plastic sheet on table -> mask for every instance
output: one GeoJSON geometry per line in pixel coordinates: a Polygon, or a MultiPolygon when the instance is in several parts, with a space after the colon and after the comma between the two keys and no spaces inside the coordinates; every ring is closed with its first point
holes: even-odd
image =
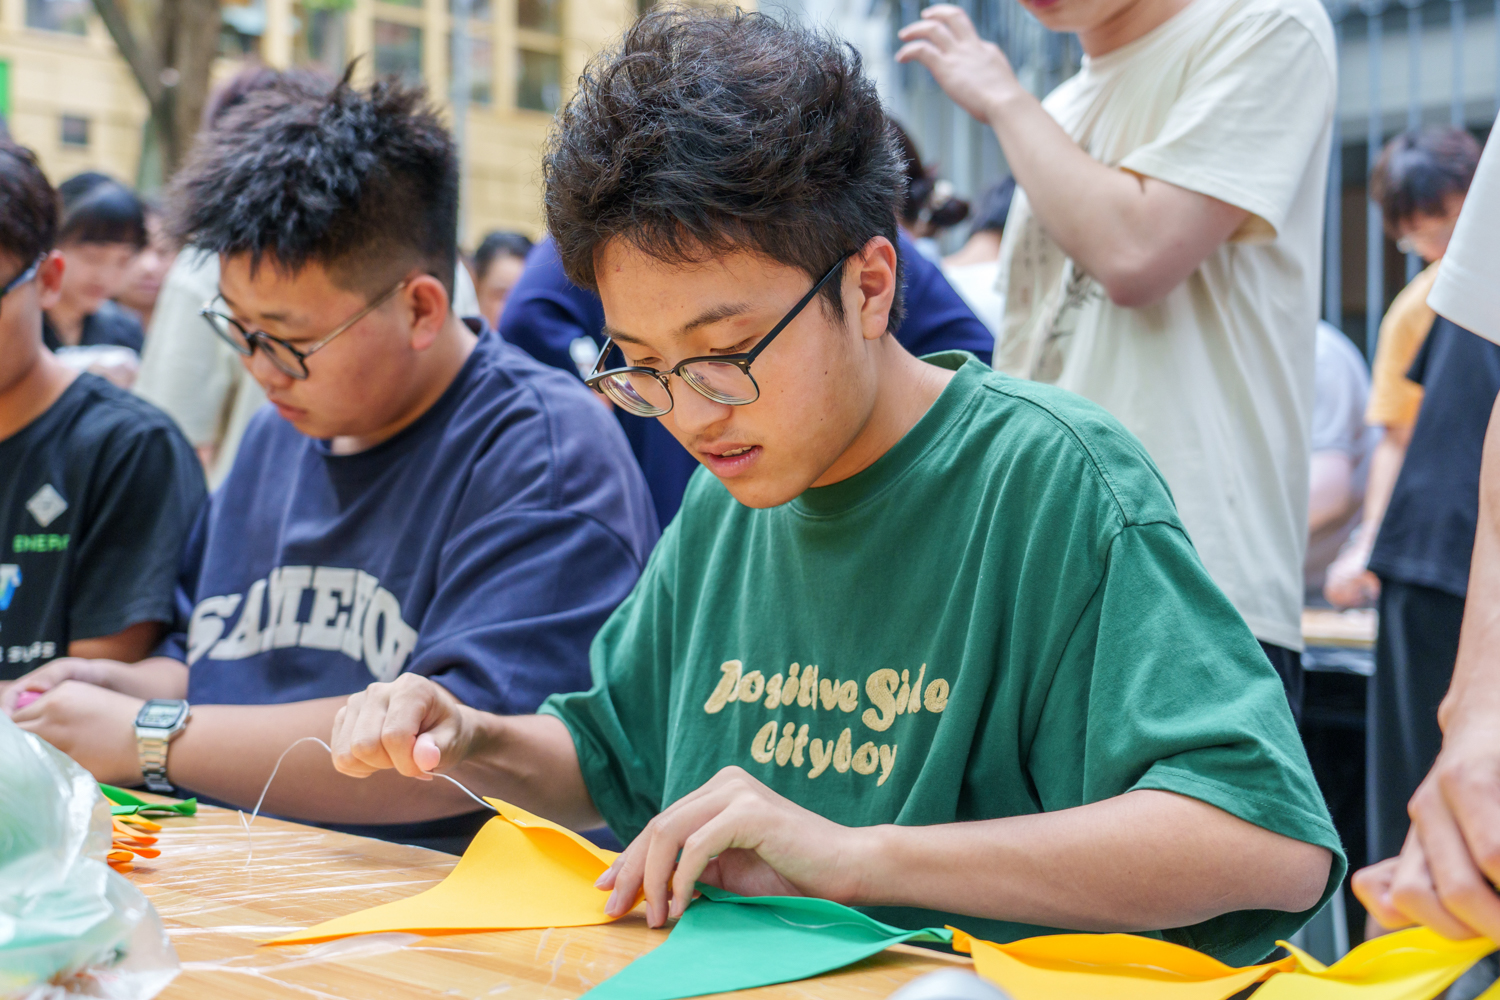
{"type": "MultiPolygon", "coordinates": [[[[639,913],[607,926],[424,936],[401,933],[372,934],[309,945],[262,947],[263,942],[338,915],[412,896],[437,884],[455,866],[456,857],[418,848],[374,841],[260,817],[250,829],[254,852],[248,852],[247,834],[237,813],[203,806],[196,817],[164,818],[158,835],[161,858],[139,863],[131,877],[157,905],[183,963],[182,973],[160,1000],[245,997],[305,1000],[358,997],[362,1000],[414,1000],[418,998],[575,998],[662,943],[666,932],[648,929],[639,913]]],[[[918,974],[951,964],[940,956],[894,949],[817,983],[820,1000],[881,999],[918,974]]],[[[807,997],[807,984],[791,984],[785,996],[807,997]]]]}

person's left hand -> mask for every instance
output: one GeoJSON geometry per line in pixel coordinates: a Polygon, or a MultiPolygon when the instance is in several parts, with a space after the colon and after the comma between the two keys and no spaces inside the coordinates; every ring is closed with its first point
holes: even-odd
{"type": "Polygon", "coordinates": [[[12,719],[18,726],[43,738],[88,770],[101,782],[125,786],[139,785],[143,779],[139,762],[133,722],[144,701],[85,682],[65,680],[40,698],[13,714],[12,719]]]}
{"type": "Polygon", "coordinates": [[[867,860],[873,853],[874,828],[851,828],[838,825],[783,798],[738,767],[726,767],[698,789],[674,803],[654,818],[595,884],[612,891],[605,912],[617,917],[632,909],[644,891],[648,926],[655,927],[682,915],[693,895],[698,880],[741,895],[809,895],[848,903],[863,896],[867,860]]]}

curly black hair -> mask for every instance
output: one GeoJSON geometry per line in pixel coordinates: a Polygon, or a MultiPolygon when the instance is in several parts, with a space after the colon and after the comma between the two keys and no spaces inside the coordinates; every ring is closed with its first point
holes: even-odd
{"type": "MultiPolygon", "coordinates": [[[[690,263],[748,249],[818,279],[844,256],[880,235],[897,244],[896,212],[904,192],[904,164],[895,147],[875,85],[862,74],[860,55],[850,46],[820,33],[779,23],[766,15],[730,9],[658,7],[641,16],[616,47],[591,60],[550,135],[543,159],[545,217],[568,276],[579,285],[596,289],[595,255],[616,237],[663,262],[690,263]]],[[[823,295],[833,316],[843,316],[839,285],[830,283],[823,295]]],[[[889,327],[894,332],[902,308],[899,279],[889,327]]]]}
{"type": "MultiPolygon", "coordinates": [[[[54,246],[58,225],[59,203],[57,194],[45,176],[32,152],[8,139],[0,139],[0,251],[12,255],[23,268],[54,246]]],[[[0,281],[7,281],[15,275],[4,274],[0,281]]]]}
{"type": "Polygon", "coordinates": [[[457,249],[458,174],[454,143],[421,89],[387,78],[364,90],[351,86],[348,73],[333,89],[287,76],[279,85],[255,91],[229,110],[204,134],[173,183],[168,231],[180,242],[225,255],[249,254],[254,267],[269,257],[277,267],[294,274],[311,262],[323,266],[340,286],[374,294],[415,266],[438,278],[452,295],[457,249]]]}

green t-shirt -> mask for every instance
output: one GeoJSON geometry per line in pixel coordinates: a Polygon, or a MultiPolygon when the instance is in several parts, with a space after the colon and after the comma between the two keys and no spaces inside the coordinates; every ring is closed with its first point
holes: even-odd
{"type": "MultiPolygon", "coordinates": [[[[769,510],[742,507],[715,478],[700,469],[633,593],[607,622],[592,645],[593,689],[551,697],[542,708],[569,726],[593,802],[620,838],[633,838],[660,809],[702,785],[724,766],[738,765],[785,797],[843,825],[928,825],[1062,810],[1148,787],[1190,795],[1267,829],[1329,848],[1338,856],[1324,898],[1340,883],[1346,864],[1275,672],[1239,615],[1209,578],[1178,520],[1167,486],[1138,441],[1100,408],[1066,391],[997,374],[964,354],[926,359],[959,371],[926,415],[886,454],[862,473],[769,510]]],[[[1260,960],[1316,911],[1238,911],[1162,935],[1236,965],[1260,960]]],[[[876,919],[910,928],[948,923],[999,942],[1057,930],[916,909],[870,908],[876,919]]]]}

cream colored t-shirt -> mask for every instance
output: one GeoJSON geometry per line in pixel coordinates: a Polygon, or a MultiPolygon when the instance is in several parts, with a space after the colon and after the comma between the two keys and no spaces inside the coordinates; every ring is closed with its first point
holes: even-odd
{"type": "Polygon", "coordinates": [[[1008,307],[996,352],[996,368],[1073,390],[1103,405],[1142,440],[1166,477],[1191,538],[1211,575],[1262,641],[1300,650],[1301,576],[1307,532],[1310,428],[1325,186],[1336,86],[1334,37],[1330,20],[1318,0],[1196,0],[1172,19],[1131,44],[1092,60],[1047,98],[1044,106],[1093,158],[1107,164],[1205,194],[1250,211],[1247,222],[1162,301],[1144,308],[1120,308],[1050,240],[1018,187],[1005,229],[1000,282],[1008,307]]]}
{"type": "Polygon", "coordinates": [[[166,277],[152,319],[135,392],[172,416],[195,447],[214,446],[216,459],[207,471],[210,488],[216,488],[230,470],[241,438],[250,418],[267,401],[263,390],[241,363],[238,353],[214,333],[198,311],[218,294],[219,257],[190,249],[178,255],[166,277]]]}

